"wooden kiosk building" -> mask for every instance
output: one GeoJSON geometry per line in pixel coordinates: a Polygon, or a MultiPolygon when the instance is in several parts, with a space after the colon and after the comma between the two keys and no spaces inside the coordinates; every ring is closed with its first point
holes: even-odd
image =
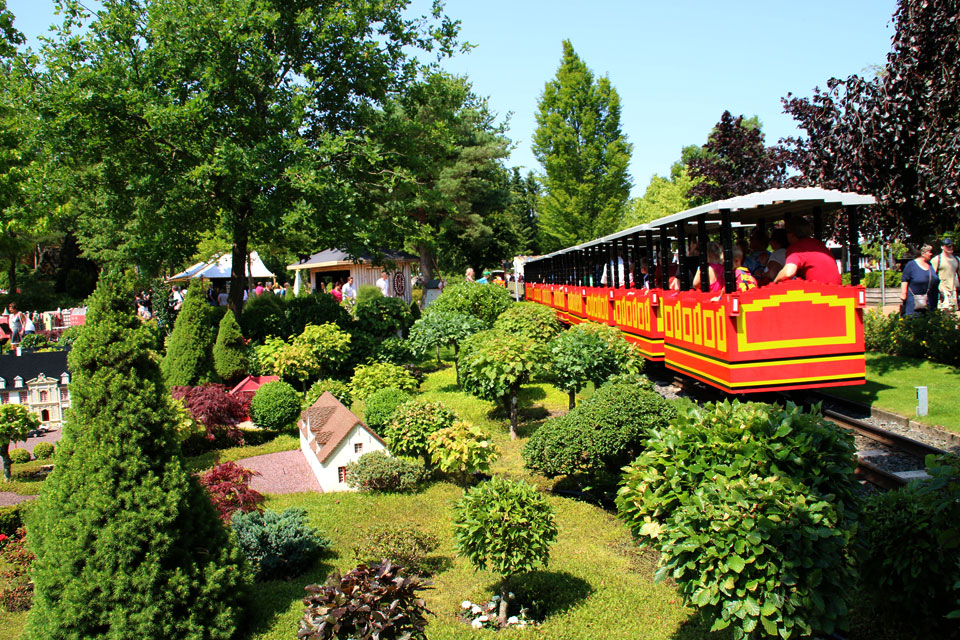
{"type": "Polygon", "coordinates": [[[362,285],[375,285],[383,270],[387,271],[390,284],[389,296],[402,298],[408,303],[412,302],[411,285],[411,266],[420,262],[416,256],[399,251],[383,250],[377,257],[367,254],[354,258],[344,251],[337,249],[327,249],[314,254],[299,263],[288,265],[287,269],[295,272],[302,286],[309,286],[316,291],[320,281],[346,281],[348,276],[354,276],[354,285],[357,289],[362,285]],[[394,268],[382,266],[385,262],[395,264],[394,268]]]}

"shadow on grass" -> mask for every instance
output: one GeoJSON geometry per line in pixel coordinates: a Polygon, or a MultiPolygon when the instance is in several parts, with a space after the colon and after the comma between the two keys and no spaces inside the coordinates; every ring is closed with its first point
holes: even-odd
{"type": "Polygon", "coordinates": [[[682,622],[676,632],[670,636],[670,640],[706,640],[711,639],[722,640],[728,640],[731,636],[729,629],[710,633],[712,622],[708,620],[698,612],[694,612],[688,619],[682,622]]]}
{"type": "MultiPolygon", "coordinates": [[[[521,606],[527,608],[534,619],[543,620],[552,616],[561,614],[584,600],[594,592],[594,588],[585,580],[564,571],[534,571],[511,578],[509,588],[516,596],[509,609],[509,615],[517,615],[521,606]]],[[[487,586],[487,592],[500,593],[500,581],[487,586]]]]}
{"type": "MultiPolygon", "coordinates": [[[[926,361],[920,359],[882,354],[873,354],[868,367],[874,370],[881,375],[893,372],[910,369],[914,369],[926,361]]],[[[960,376],[958,369],[944,366],[945,373],[956,376],[960,376]]]]}
{"type": "Polygon", "coordinates": [[[535,401],[544,400],[547,396],[546,391],[542,388],[538,386],[522,386],[518,396],[520,407],[528,406],[535,401]]]}
{"type": "Polygon", "coordinates": [[[892,388],[891,386],[874,381],[867,380],[864,385],[844,387],[828,388],[822,391],[828,395],[834,395],[847,400],[865,405],[870,406],[877,401],[881,392],[892,388]]]}
{"type": "MultiPolygon", "coordinates": [[[[336,553],[328,553],[317,560],[309,570],[288,580],[270,580],[254,583],[246,608],[246,619],[240,627],[246,631],[238,637],[249,638],[274,628],[280,618],[290,610],[291,605],[302,600],[307,594],[305,587],[312,584],[324,584],[334,568],[333,561],[338,557],[336,553]]],[[[298,623],[294,621],[290,627],[291,636],[296,633],[298,623]]]]}

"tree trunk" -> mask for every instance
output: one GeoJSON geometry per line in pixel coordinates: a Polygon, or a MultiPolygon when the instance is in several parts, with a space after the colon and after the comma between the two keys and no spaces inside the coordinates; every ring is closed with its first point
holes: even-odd
{"type": "Polygon", "coordinates": [[[17,260],[18,256],[16,252],[12,252],[9,254],[10,260],[10,264],[8,272],[8,281],[9,291],[11,294],[15,294],[17,290],[16,275],[17,260]]]}
{"type": "Polygon", "coordinates": [[[425,284],[434,278],[433,265],[434,258],[428,246],[424,243],[420,243],[418,247],[420,272],[425,284]]]}
{"type": "Polygon", "coordinates": [[[576,391],[572,390],[570,391],[569,392],[569,400],[568,409],[572,411],[575,407],[576,402],[575,398],[576,394],[576,391]]]}
{"type": "Polygon", "coordinates": [[[246,280],[246,273],[248,246],[249,239],[245,224],[239,222],[233,233],[232,262],[228,308],[232,310],[238,321],[242,314],[244,304],[243,295],[248,286],[246,280]]]}
{"type": "Polygon", "coordinates": [[[508,613],[508,598],[509,590],[508,577],[505,576],[501,583],[501,593],[500,591],[501,599],[499,605],[498,619],[500,627],[505,627],[508,613]]]}
{"type": "Polygon", "coordinates": [[[437,359],[438,361],[438,365],[442,364],[441,358],[440,355],[440,347],[441,346],[437,345],[436,350],[437,359]]]}
{"type": "Polygon", "coordinates": [[[516,391],[512,391],[509,397],[510,432],[511,440],[515,440],[518,436],[517,432],[518,420],[518,394],[516,391]]]}
{"type": "Polygon", "coordinates": [[[456,378],[456,383],[458,387],[460,387],[459,366],[459,360],[458,356],[459,352],[459,345],[455,342],[454,347],[455,354],[454,359],[456,378]]]}
{"type": "Polygon", "coordinates": [[[0,446],[0,466],[2,466],[2,471],[4,480],[7,481],[11,480],[11,461],[9,455],[9,441],[0,446]]]}

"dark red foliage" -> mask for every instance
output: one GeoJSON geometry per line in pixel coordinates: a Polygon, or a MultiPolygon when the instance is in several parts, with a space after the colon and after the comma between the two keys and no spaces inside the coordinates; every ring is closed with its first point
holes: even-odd
{"type": "Polygon", "coordinates": [[[234,512],[239,511],[243,512],[260,511],[264,496],[249,486],[250,478],[260,474],[242,467],[233,462],[226,462],[218,465],[198,476],[200,483],[206,490],[220,518],[224,523],[228,524],[234,512]]]}
{"type": "Polygon", "coordinates": [[[29,550],[26,543],[26,532],[25,528],[20,528],[15,536],[5,539],[0,554],[5,563],[9,565],[7,569],[0,571],[0,604],[6,611],[13,612],[28,610],[32,604],[33,590],[33,584],[29,576],[29,569],[35,557],[29,550]]]}
{"type": "MultiPolygon", "coordinates": [[[[929,239],[934,233],[955,229],[960,211],[960,76],[960,18],[955,0],[900,0],[894,19],[896,31],[886,65],[873,80],[854,75],[844,80],[830,78],[825,92],[815,88],[812,99],[789,96],[783,100],[785,111],[794,118],[807,137],[788,139],[792,162],[802,173],[807,184],[871,194],[879,198],[874,214],[861,221],[864,234],[882,233],[917,240],[929,239]]],[[[829,221],[842,229],[843,218],[829,221]]]]}
{"type": "Polygon", "coordinates": [[[786,153],[779,147],[765,147],[764,136],[759,127],[745,126],[743,116],[734,117],[726,110],[712,132],[707,143],[702,149],[706,152],[688,162],[691,176],[705,178],[690,190],[690,195],[709,202],[783,186],[786,176],[786,153]]]}
{"type": "Polygon", "coordinates": [[[171,391],[174,399],[182,400],[185,406],[194,418],[205,427],[207,440],[215,440],[218,436],[222,436],[236,444],[243,444],[242,434],[235,426],[247,418],[247,402],[236,396],[230,395],[226,386],[219,384],[205,384],[193,387],[185,386],[174,386],[171,391]]]}

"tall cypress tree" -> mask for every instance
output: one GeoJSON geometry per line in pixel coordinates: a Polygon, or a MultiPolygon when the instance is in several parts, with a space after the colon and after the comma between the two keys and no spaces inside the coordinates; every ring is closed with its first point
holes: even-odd
{"type": "Polygon", "coordinates": [[[214,365],[217,374],[227,382],[233,381],[247,373],[247,362],[244,351],[244,338],[233,311],[228,309],[220,323],[216,341],[213,350],[214,365]]]}
{"type": "Polygon", "coordinates": [[[563,41],[563,61],[554,79],[547,83],[539,102],[536,130],[533,137],[533,153],[545,170],[543,197],[540,203],[539,217],[542,251],[550,251],[609,234],[618,229],[631,186],[628,168],[632,147],[620,129],[620,102],[618,94],[606,77],[596,79],[568,41],[563,41]]]}
{"type": "Polygon", "coordinates": [[[103,276],[90,302],[89,321],[68,358],[73,376],[73,406],[57,451],[56,464],[27,520],[31,546],[37,557],[32,570],[35,587],[34,603],[28,620],[27,637],[33,640],[96,638],[228,638],[234,635],[244,577],[241,560],[200,485],[183,467],[164,384],[150,348],[151,332],[130,312],[120,276],[103,276]]]}
{"type": "Polygon", "coordinates": [[[191,386],[215,380],[212,351],[216,336],[212,328],[210,307],[205,298],[198,280],[192,280],[181,310],[177,317],[174,328],[169,340],[167,352],[161,363],[161,370],[168,386],[191,386]]]}

